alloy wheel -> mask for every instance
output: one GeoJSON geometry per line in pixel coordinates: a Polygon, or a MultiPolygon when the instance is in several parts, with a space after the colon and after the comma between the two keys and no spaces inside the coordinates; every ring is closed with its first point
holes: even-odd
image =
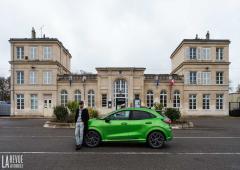
{"type": "Polygon", "coordinates": [[[99,133],[95,131],[90,131],[86,134],[85,141],[86,145],[90,147],[95,147],[99,145],[100,143],[100,139],[101,141],[99,133]]]}
{"type": "Polygon", "coordinates": [[[161,148],[164,144],[165,139],[164,138],[163,134],[160,132],[154,131],[156,132],[152,132],[148,137],[148,144],[153,148],[161,148]]]}

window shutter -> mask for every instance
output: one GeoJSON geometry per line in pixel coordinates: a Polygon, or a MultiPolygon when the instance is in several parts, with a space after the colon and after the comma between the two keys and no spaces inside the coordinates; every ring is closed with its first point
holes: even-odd
{"type": "Polygon", "coordinates": [[[206,59],[206,48],[202,48],[202,58],[205,59],[206,59]]]}
{"type": "Polygon", "coordinates": [[[185,75],[185,84],[190,84],[190,72],[188,70],[185,75]]]}
{"type": "Polygon", "coordinates": [[[200,60],[201,60],[201,48],[197,48],[197,59],[200,60]]]}
{"type": "Polygon", "coordinates": [[[210,60],[211,58],[211,48],[207,48],[207,58],[205,59],[210,60]]]}
{"type": "Polygon", "coordinates": [[[201,84],[201,79],[202,77],[200,76],[204,75],[200,73],[202,72],[197,72],[197,84],[201,84]]]}
{"type": "Polygon", "coordinates": [[[208,72],[208,82],[207,82],[210,86],[211,82],[211,72],[208,72]]]}
{"type": "Polygon", "coordinates": [[[187,47],[185,49],[185,59],[188,60],[190,59],[190,49],[191,48],[187,47]]]}

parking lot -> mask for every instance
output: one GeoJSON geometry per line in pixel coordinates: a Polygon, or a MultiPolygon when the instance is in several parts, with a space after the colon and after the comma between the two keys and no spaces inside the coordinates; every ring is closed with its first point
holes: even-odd
{"type": "Polygon", "coordinates": [[[240,118],[222,117],[198,117],[189,119],[194,123],[195,127],[191,129],[174,130],[174,139],[170,142],[162,149],[152,149],[143,144],[123,144],[119,143],[109,144],[103,144],[99,147],[95,148],[84,148],[76,153],[74,143],[74,129],[53,129],[43,128],[42,126],[46,119],[20,119],[0,118],[0,155],[13,154],[23,154],[24,169],[113,169],[219,169],[240,169],[240,118]]]}

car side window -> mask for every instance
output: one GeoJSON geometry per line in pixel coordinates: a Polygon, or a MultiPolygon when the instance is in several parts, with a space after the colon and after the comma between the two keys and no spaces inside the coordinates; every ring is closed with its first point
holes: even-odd
{"type": "Polygon", "coordinates": [[[130,111],[122,111],[115,113],[108,116],[109,119],[112,120],[128,120],[129,119],[130,111]]]}
{"type": "Polygon", "coordinates": [[[156,117],[156,116],[150,113],[142,111],[140,111],[134,110],[136,111],[132,111],[131,119],[134,120],[139,120],[148,119],[156,117]]]}

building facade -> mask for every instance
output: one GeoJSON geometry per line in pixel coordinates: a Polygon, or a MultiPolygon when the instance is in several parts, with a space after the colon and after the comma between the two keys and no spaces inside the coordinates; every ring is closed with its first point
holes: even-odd
{"type": "Polygon", "coordinates": [[[9,41],[11,45],[11,104],[11,115],[27,115],[31,116],[36,115],[50,117],[53,113],[53,107],[59,105],[65,105],[70,101],[78,101],[83,100],[88,107],[94,107],[103,114],[116,109],[119,104],[129,107],[137,107],[141,106],[152,107],[155,102],[160,103],[165,107],[172,107],[180,109],[182,115],[228,115],[229,110],[228,105],[229,67],[229,40],[224,40],[210,39],[208,32],[205,39],[184,39],[170,56],[172,64],[172,72],[169,74],[145,74],[145,68],[137,67],[104,67],[96,68],[96,74],[72,74],[70,71],[70,63],[72,56],[59,40],[55,38],[36,38],[34,29],[32,29],[32,38],[11,38],[9,41]]]}

